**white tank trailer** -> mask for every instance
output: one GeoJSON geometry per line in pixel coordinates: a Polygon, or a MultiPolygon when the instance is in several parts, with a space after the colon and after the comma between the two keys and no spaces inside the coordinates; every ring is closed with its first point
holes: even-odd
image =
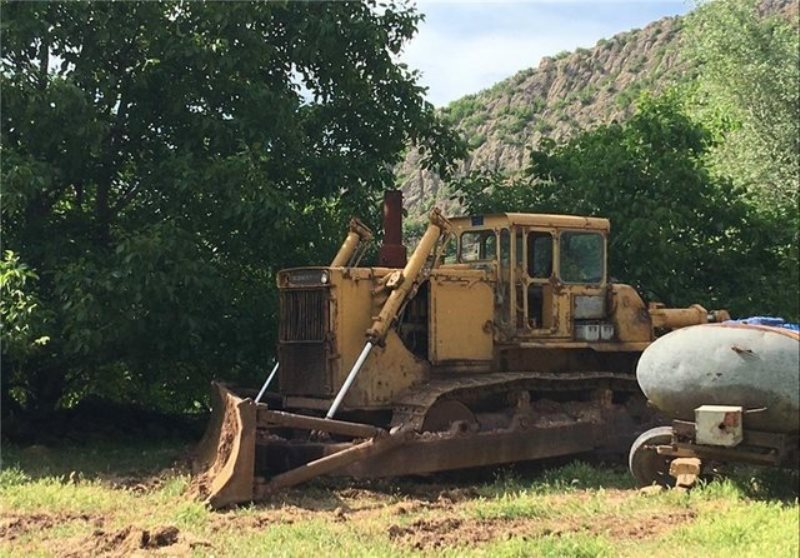
{"type": "Polygon", "coordinates": [[[737,323],[699,325],[676,330],[658,339],[643,352],[637,367],[637,380],[649,403],[671,420],[671,425],[650,429],[634,442],[629,455],[629,468],[639,484],[691,485],[711,462],[744,462],[760,465],[797,466],[800,425],[800,333],[784,328],[737,323]]]}

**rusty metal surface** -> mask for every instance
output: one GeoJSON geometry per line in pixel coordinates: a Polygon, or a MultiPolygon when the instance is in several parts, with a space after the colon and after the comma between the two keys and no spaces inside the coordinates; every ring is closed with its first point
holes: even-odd
{"type": "Polygon", "coordinates": [[[251,399],[241,399],[221,384],[213,384],[214,398],[217,403],[199,454],[195,459],[193,467],[196,472],[196,484],[198,491],[210,506],[217,508],[248,501],[253,498],[256,436],[256,405],[251,399]]]}
{"type": "Polygon", "coordinates": [[[327,314],[327,289],[321,288],[313,289],[289,289],[281,291],[280,302],[279,331],[279,339],[283,342],[293,342],[322,341],[326,332],[327,314]]]}
{"type": "MultiPolygon", "coordinates": [[[[642,398],[633,373],[640,351],[653,340],[653,319],[633,287],[599,282],[565,283],[559,277],[559,234],[581,228],[607,238],[608,220],[571,216],[507,214],[455,219],[451,225],[436,209],[430,215],[430,225],[403,269],[357,268],[366,235],[355,221],[336,259],[347,262],[327,268],[301,268],[279,272],[280,308],[279,314],[280,410],[257,406],[250,400],[227,393],[215,407],[221,414],[210,427],[198,462],[205,467],[219,503],[244,501],[322,474],[377,476],[423,473],[579,453],[601,448],[609,451],[650,418],[634,406],[642,398]],[[497,235],[496,257],[473,263],[442,264],[442,250],[447,238],[478,230],[497,235]],[[365,332],[375,346],[342,400],[341,415],[359,422],[317,418],[343,384],[363,348],[365,332]],[[550,234],[551,265],[546,277],[527,270],[526,234],[550,234]],[[616,333],[600,342],[576,340],[575,319],[601,320],[616,333]]],[[[655,309],[662,325],[694,323],[705,310],[695,307],[681,310],[655,309]]],[[[385,256],[394,259],[390,247],[400,247],[399,211],[389,210],[385,256]]]]}
{"type": "Polygon", "coordinates": [[[358,477],[373,477],[417,474],[546,458],[592,451],[597,445],[597,425],[589,423],[575,423],[567,425],[536,429],[467,433],[463,435],[441,434],[416,435],[413,440],[381,455],[355,463],[337,472],[337,474],[358,477]]]}
{"type": "Polygon", "coordinates": [[[416,430],[421,430],[427,411],[437,400],[445,396],[461,398],[475,392],[484,395],[493,391],[532,390],[566,390],[573,389],[589,390],[609,384],[619,389],[627,391],[637,391],[635,380],[631,375],[608,372],[556,373],[519,372],[501,372],[457,377],[435,378],[419,385],[399,395],[396,401],[391,426],[407,425],[416,430]]]}
{"type": "Polygon", "coordinates": [[[200,474],[208,470],[217,458],[217,453],[222,427],[224,414],[226,409],[225,402],[223,395],[223,387],[226,392],[228,390],[223,385],[214,382],[211,386],[211,415],[202,438],[192,451],[190,456],[192,471],[194,475],[200,474]]]}
{"type": "Polygon", "coordinates": [[[293,344],[281,344],[278,348],[278,356],[280,364],[279,373],[279,384],[281,392],[288,392],[300,396],[323,397],[330,397],[333,392],[332,374],[328,364],[328,351],[324,342],[314,342],[316,343],[293,344]]]}
{"type": "Polygon", "coordinates": [[[673,458],[693,457],[726,462],[737,462],[758,465],[777,465],[781,463],[780,455],[774,451],[760,451],[756,448],[748,450],[743,447],[735,448],[726,448],[710,446],[700,446],[695,444],[681,443],[676,443],[669,445],[655,445],[656,452],[660,455],[673,458]]]}
{"type": "Polygon", "coordinates": [[[435,432],[446,431],[450,429],[454,423],[461,422],[467,425],[475,425],[477,424],[475,415],[461,402],[453,400],[442,400],[435,403],[427,412],[421,430],[424,432],[435,432]]]}
{"type": "Polygon", "coordinates": [[[368,462],[371,458],[403,443],[409,434],[405,431],[398,431],[383,437],[370,439],[338,452],[320,458],[280,474],[274,476],[264,485],[254,489],[253,499],[259,499],[277,490],[305,482],[315,477],[333,472],[357,461],[368,462]]]}
{"type": "Polygon", "coordinates": [[[610,386],[629,391],[636,387],[630,375],[607,373],[551,374],[516,372],[433,380],[403,394],[393,418],[399,425],[392,429],[392,434],[373,425],[331,420],[268,409],[227,391],[221,392],[224,410],[221,427],[209,431],[209,439],[218,436],[220,447],[231,447],[219,464],[208,469],[212,496],[207,500],[216,507],[258,499],[280,488],[293,485],[323,474],[375,477],[414,474],[543,458],[591,451],[606,442],[613,422],[605,413],[613,409],[618,413],[624,411],[612,404],[610,386]],[[562,404],[547,400],[531,402],[529,392],[556,392],[561,389],[585,391],[592,398],[584,403],[570,402],[562,404]],[[508,410],[470,415],[468,408],[458,400],[501,396],[508,410]],[[342,442],[335,439],[285,438],[272,432],[293,433],[295,429],[318,430],[366,440],[361,442],[342,442]],[[429,410],[445,409],[444,417],[451,422],[450,429],[440,419],[431,432],[424,432],[429,410]],[[499,417],[494,423],[485,419],[495,414],[499,417]],[[453,406],[463,412],[453,412],[453,406]]]}
{"type": "Polygon", "coordinates": [[[406,248],[402,243],[402,227],[403,195],[401,190],[392,190],[384,192],[383,218],[384,236],[379,252],[378,261],[381,266],[396,268],[403,268],[407,262],[406,248]]]}
{"type": "Polygon", "coordinates": [[[797,461],[800,454],[800,437],[796,434],[788,434],[744,429],[742,442],[735,448],[720,448],[712,446],[704,446],[696,443],[696,428],[693,422],[678,420],[672,420],[673,445],[658,448],[658,451],[665,455],[673,455],[681,457],[702,457],[732,461],[739,461],[760,464],[778,464],[796,467],[800,466],[797,461]],[[726,449],[722,453],[714,451],[718,449],[726,449]]]}
{"type": "Polygon", "coordinates": [[[306,289],[283,289],[280,294],[280,309],[278,359],[280,363],[279,374],[279,384],[283,392],[309,396],[328,397],[332,390],[331,370],[328,365],[326,337],[328,326],[329,290],[325,288],[308,288],[306,289]]]}
{"type": "Polygon", "coordinates": [[[386,434],[385,430],[372,425],[308,416],[280,411],[269,410],[261,407],[257,411],[257,423],[259,427],[277,426],[313,430],[361,438],[369,438],[386,434]]]}

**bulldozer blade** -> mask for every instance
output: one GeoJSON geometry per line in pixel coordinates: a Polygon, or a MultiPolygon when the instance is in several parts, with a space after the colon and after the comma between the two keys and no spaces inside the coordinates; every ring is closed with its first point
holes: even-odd
{"type": "Polygon", "coordinates": [[[387,435],[373,437],[344,449],[339,450],[318,459],[275,476],[265,486],[257,488],[255,496],[258,500],[277,490],[302,483],[319,476],[334,472],[360,460],[365,460],[371,458],[403,444],[409,437],[410,432],[399,430],[387,435]]]}
{"type": "Polygon", "coordinates": [[[197,494],[215,509],[253,500],[256,434],[256,403],[248,398],[240,398],[222,384],[212,383],[212,414],[206,432],[194,452],[192,467],[195,478],[195,487],[197,494]]]}

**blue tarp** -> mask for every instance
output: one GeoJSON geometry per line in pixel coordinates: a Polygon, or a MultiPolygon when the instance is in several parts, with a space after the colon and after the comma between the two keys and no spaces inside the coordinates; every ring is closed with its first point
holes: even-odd
{"type": "Polygon", "coordinates": [[[734,320],[730,320],[724,323],[738,323],[756,325],[760,325],[783,328],[800,332],[800,324],[786,322],[783,318],[764,316],[755,316],[746,318],[734,320]]]}

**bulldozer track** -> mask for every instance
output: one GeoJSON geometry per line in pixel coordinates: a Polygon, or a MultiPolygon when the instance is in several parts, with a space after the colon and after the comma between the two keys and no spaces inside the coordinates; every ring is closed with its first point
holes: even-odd
{"type": "Polygon", "coordinates": [[[444,397],[456,399],[478,393],[483,396],[503,392],[524,390],[553,391],[566,391],[578,389],[583,391],[605,387],[622,391],[639,391],[635,377],[628,374],[607,372],[551,373],[529,372],[502,372],[466,376],[458,378],[435,378],[411,388],[399,396],[393,410],[391,427],[402,427],[417,430],[421,428],[427,412],[434,403],[444,397]]]}

